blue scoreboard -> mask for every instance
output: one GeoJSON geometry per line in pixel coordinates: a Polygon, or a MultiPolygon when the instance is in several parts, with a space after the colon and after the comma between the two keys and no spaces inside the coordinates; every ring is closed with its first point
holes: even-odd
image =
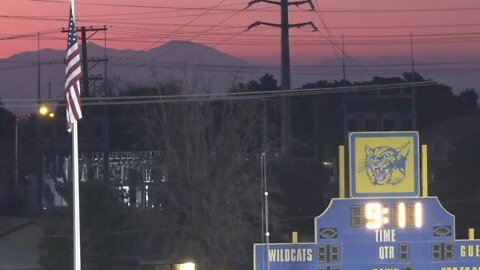
{"type": "Polygon", "coordinates": [[[436,197],[429,197],[417,198],[407,198],[375,199],[333,199],[325,212],[315,219],[315,243],[281,244],[258,244],[254,245],[254,264],[256,270],[294,270],[413,270],[480,270],[480,241],[454,240],[454,217],[443,208],[436,197]]]}
{"type": "MultiPolygon", "coordinates": [[[[357,174],[356,180],[363,186],[371,182],[372,187],[359,188],[351,185],[351,190],[357,190],[357,197],[332,199],[328,208],[314,220],[314,233],[315,241],[310,243],[275,243],[254,245],[254,270],[480,270],[480,240],[455,240],[455,217],[446,211],[436,197],[402,196],[402,189],[394,196],[385,196],[388,185],[381,186],[377,197],[374,191],[381,183],[388,183],[382,179],[396,169],[400,171],[397,175],[397,181],[391,188],[398,188],[398,182],[412,180],[412,187],[404,194],[409,194],[417,190],[418,178],[406,176],[407,165],[401,170],[398,166],[389,168],[378,162],[368,176],[368,168],[360,170],[351,163],[351,174],[357,174]],[[362,197],[366,193],[369,197],[362,197]],[[369,181],[369,175],[373,180],[369,181]]],[[[381,139],[386,137],[388,141],[373,142],[369,141],[375,134],[352,134],[350,148],[355,150],[355,142],[362,146],[357,149],[357,159],[363,159],[356,166],[365,166],[367,159],[386,161],[385,155],[398,156],[393,163],[403,158],[403,164],[407,164],[411,158],[412,170],[417,170],[418,137],[417,133],[380,134],[381,139]],[[359,153],[364,149],[366,153],[365,159],[359,153]],[[398,143],[391,147],[385,146],[391,142],[398,143]],[[405,136],[408,141],[393,141],[403,139],[405,136]],[[404,149],[411,147],[410,151],[404,149]],[[360,141],[366,138],[366,142],[360,141]]],[[[413,171],[411,175],[418,175],[418,171],[413,171]]]]}

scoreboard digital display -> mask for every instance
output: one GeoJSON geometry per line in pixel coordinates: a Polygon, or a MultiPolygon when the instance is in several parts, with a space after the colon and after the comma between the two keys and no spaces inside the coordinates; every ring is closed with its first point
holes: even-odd
{"type": "Polygon", "coordinates": [[[372,229],[377,229],[385,227],[401,228],[412,227],[421,228],[423,225],[423,204],[420,202],[409,203],[401,202],[392,205],[384,204],[377,202],[370,202],[363,205],[355,205],[351,206],[351,222],[353,227],[364,227],[372,229]]]}
{"type": "Polygon", "coordinates": [[[451,270],[480,270],[480,241],[455,240],[454,231],[454,217],[444,209],[436,197],[414,197],[410,198],[392,198],[370,199],[353,198],[347,199],[333,199],[326,211],[315,219],[315,243],[281,244],[258,244],[254,245],[254,265],[256,270],[291,270],[295,269],[316,270],[451,270]]]}

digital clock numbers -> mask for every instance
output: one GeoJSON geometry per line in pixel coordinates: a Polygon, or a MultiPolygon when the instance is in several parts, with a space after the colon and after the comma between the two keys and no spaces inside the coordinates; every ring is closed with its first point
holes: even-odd
{"type": "Polygon", "coordinates": [[[386,205],[379,202],[371,202],[364,205],[351,205],[351,223],[352,227],[366,228],[371,229],[379,229],[386,226],[388,227],[403,228],[421,228],[423,224],[423,205],[419,202],[406,204],[402,202],[391,205],[386,205]]]}

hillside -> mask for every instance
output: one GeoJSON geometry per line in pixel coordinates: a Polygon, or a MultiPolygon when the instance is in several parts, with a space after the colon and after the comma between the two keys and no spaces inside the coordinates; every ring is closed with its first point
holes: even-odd
{"type": "MultiPolygon", "coordinates": [[[[187,91],[220,92],[228,90],[235,81],[248,80],[256,77],[241,73],[242,66],[250,65],[247,62],[203,45],[190,42],[173,41],[161,46],[143,52],[128,50],[119,50],[108,48],[106,52],[108,61],[107,68],[107,78],[121,84],[153,85],[157,82],[173,79],[180,80],[186,87],[187,91]]],[[[37,51],[31,51],[18,54],[6,59],[0,59],[0,82],[3,87],[0,93],[0,98],[8,99],[15,98],[35,98],[37,94],[37,51]]],[[[40,51],[40,82],[41,98],[47,98],[50,92],[52,97],[58,97],[62,95],[64,78],[64,62],[65,52],[60,50],[44,49],[40,51]]],[[[105,48],[90,42],[87,46],[90,63],[89,77],[100,75],[103,79],[104,73],[104,62],[98,60],[105,59],[105,48]]],[[[91,89],[96,87],[92,85],[91,89]]]]}

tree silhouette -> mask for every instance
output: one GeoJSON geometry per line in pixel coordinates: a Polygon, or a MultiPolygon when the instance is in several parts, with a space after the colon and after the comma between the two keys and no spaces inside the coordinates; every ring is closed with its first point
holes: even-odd
{"type": "MultiPolygon", "coordinates": [[[[166,169],[165,183],[160,191],[165,199],[163,203],[165,209],[161,214],[166,221],[157,237],[163,239],[162,244],[156,242],[150,249],[163,251],[170,258],[186,256],[191,258],[207,269],[228,265],[232,267],[247,267],[251,258],[252,242],[260,242],[260,208],[262,196],[260,186],[258,157],[260,152],[257,134],[261,123],[261,115],[257,103],[229,101],[227,102],[195,102],[159,104],[154,106],[146,106],[138,118],[142,123],[144,132],[142,134],[152,149],[162,151],[163,157],[162,166],[166,169]]],[[[275,217],[275,203],[271,203],[271,216],[275,217]]]]}

